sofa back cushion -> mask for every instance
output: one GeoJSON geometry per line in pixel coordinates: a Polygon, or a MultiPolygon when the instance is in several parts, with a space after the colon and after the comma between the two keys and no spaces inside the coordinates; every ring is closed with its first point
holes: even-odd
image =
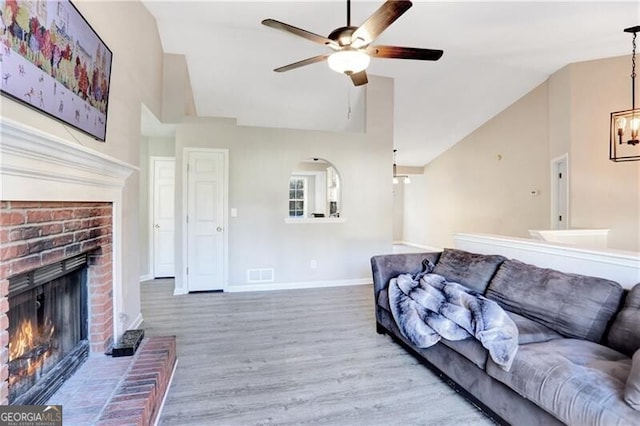
{"type": "Polygon", "coordinates": [[[460,283],[469,288],[480,293],[484,293],[489,282],[499,266],[507,258],[497,255],[487,255],[472,253],[455,249],[445,249],[442,253],[435,266],[433,273],[443,276],[447,281],[460,283]]]}
{"type": "Polygon", "coordinates": [[[634,286],[628,293],[623,307],[617,315],[611,327],[607,336],[607,345],[614,349],[631,356],[640,348],[640,283],[634,286]]]}
{"type": "Polygon", "coordinates": [[[515,260],[507,260],[501,266],[487,289],[486,296],[498,302],[503,308],[539,322],[565,336],[597,342],[601,340],[609,322],[617,311],[623,294],[623,288],[617,283],[606,279],[567,273],[538,267],[515,260]]]}

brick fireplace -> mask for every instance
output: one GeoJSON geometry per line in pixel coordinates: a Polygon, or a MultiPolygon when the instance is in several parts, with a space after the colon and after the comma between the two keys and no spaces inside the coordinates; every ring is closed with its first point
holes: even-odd
{"type": "MultiPolygon", "coordinates": [[[[10,306],[7,302],[8,278],[51,264],[81,253],[88,253],[88,268],[87,273],[89,341],[92,352],[104,351],[112,341],[113,335],[112,264],[112,203],[86,202],[45,202],[3,201],[0,204],[0,239],[3,243],[0,249],[0,315],[5,317],[10,306]]],[[[8,330],[1,330],[0,335],[0,342],[9,342],[8,330]]],[[[1,382],[6,385],[7,377],[0,377],[1,382]]]]}
{"type": "Polygon", "coordinates": [[[133,166],[80,145],[47,134],[19,123],[0,118],[0,372],[0,404],[7,405],[8,399],[9,351],[8,310],[9,278],[84,252],[88,254],[87,277],[87,298],[88,336],[91,352],[103,352],[123,330],[124,324],[120,324],[114,319],[120,314],[123,293],[121,271],[122,242],[121,233],[123,190],[126,178],[135,170],[133,166]]]}

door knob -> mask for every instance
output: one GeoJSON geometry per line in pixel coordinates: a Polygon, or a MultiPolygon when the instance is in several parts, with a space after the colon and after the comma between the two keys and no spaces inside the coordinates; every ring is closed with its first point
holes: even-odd
{"type": "Polygon", "coordinates": [[[216,230],[218,231],[216,232],[221,232],[222,231],[222,227],[218,226],[216,230]]]}
{"type": "Polygon", "coordinates": [[[157,223],[155,226],[156,229],[159,229],[160,227],[157,223]]]}

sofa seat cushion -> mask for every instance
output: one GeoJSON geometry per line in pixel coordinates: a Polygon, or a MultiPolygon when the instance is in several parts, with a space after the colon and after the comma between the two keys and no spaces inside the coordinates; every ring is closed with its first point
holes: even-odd
{"type": "Polygon", "coordinates": [[[443,276],[447,281],[459,283],[479,293],[484,293],[491,279],[500,265],[507,258],[497,255],[487,255],[472,253],[455,249],[445,249],[440,256],[434,268],[433,273],[443,276]]]}
{"type": "Polygon", "coordinates": [[[505,311],[510,318],[514,321],[518,329],[518,341],[519,345],[534,343],[544,342],[555,339],[564,338],[560,334],[544,325],[518,314],[509,311],[505,311]]]}
{"type": "Polygon", "coordinates": [[[633,408],[637,411],[640,411],[640,350],[635,352],[632,358],[632,364],[629,375],[626,382],[624,397],[625,401],[633,408]]]}
{"type": "MultiPolygon", "coordinates": [[[[518,329],[518,341],[519,345],[536,342],[543,342],[555,339],[561,339],[563,336],[541,324],[509,311],[505,311],[509,317],[513,320],[518,329]]],[[[443,338],[439,341],[466,358],[485,371],[489,353],[482,345],[479,340],[472,337],[463,340],[453,341],[443,338]]]]}
{"type": "Polygon", "coordinates": [[[480,368],[480,369],[485,370],[488,358],[489,358],[489,353],[482,345],[479,340],[472,337],[466,339],[455,341],[442,338],[441,337],[440,342],[466,358],[480,368]]]}
{"type": "Polygon", "coordinates": [[[593,425],[640,424],[640,413],[629,406],[623,399],[624,388],[631,365],[631,361],[627,356],[607,347],[589,341],[573,339],[557,339],[546,342],[521,345],[509,373],[507,373],[489,359],[486,370],[489,375],[538,405],[564,422],[571,425],[593,425]]]}
{"type": "Polygon", "coordinates": [[[607,345],[630,356],[632,356],[640,347],[640,282],[630,290],[626,296],[623,308],[618,313],[609,331],[607,338],[607,345]]]}
{"type": "Polygon", "coordinates": [[[506,310],[519,314],[542,324],[567,337],[590,340],[594,342],[600,342],[609,322],[617,311],[623,294],[623,289],[618,283],[600,278],[560,272],[556,270],[542,268],[515,260],[506,260],[500,267],[488,287],[486,297],[496,301],[506,310]]]}

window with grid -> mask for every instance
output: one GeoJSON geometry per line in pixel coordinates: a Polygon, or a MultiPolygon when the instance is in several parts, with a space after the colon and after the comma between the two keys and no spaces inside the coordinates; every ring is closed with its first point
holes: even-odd
{"type": "Polygon", "coordinates": [[[289,217],[306,217],[306,198],[307,178],[305,177],[294,176],[290,178],[289,189],[289,217]]]}

